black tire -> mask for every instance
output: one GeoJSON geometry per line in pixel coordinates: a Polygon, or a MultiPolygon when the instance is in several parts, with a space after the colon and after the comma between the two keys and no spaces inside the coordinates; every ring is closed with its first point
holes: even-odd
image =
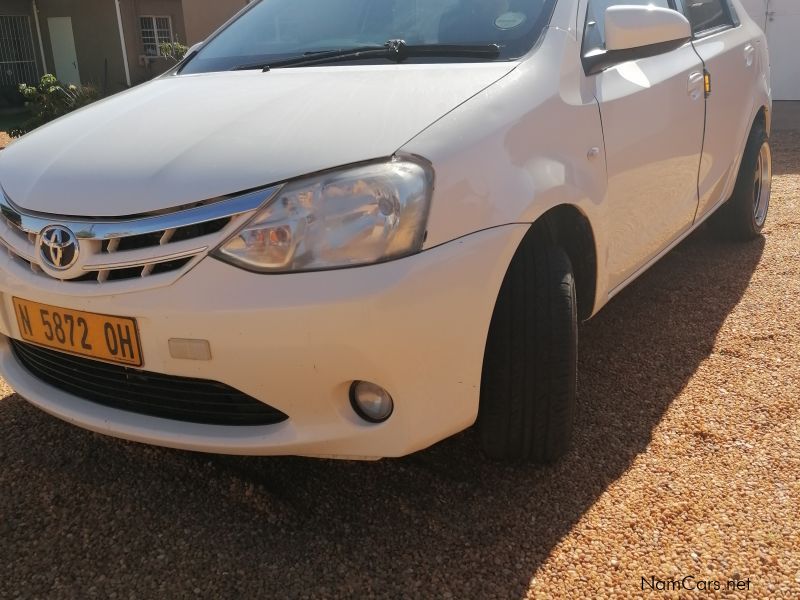
{"type": "Polygon", "coordinates": [[[733,194],[729,200],[711,217],[710,224],[717,236],[725,240],[738,241],[748,241],[760,235],[767,217],[771,187],[770,183],[772,170],[770,140],[762,123],[755,123],[746,146],[733,194]],[[762,172],[766,178],[766,182],[762,177],[762,172]]]}
{"type": "Polygon", "coordinates": [[[507,272],[495,306],[485,351],[477,429],[483,451],[489,458],[510,461],[554,462],[567,452],[571,443],[577,388],[577,312],[575,283],[571,264],[565,250],[552,244],[546,225],[542,224],[533,227],[523,240],[507,272]]]}

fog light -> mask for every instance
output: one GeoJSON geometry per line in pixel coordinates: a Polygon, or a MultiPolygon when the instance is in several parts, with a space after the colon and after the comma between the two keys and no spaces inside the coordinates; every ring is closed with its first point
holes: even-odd
{"type": "Polygon", "coordinates": [[[350,391],[350,398],[351,404],[355,412],[363,419],[372,423],[378,423],[386,421],[391,415],[393,411],[393,400],[390,394],[386,390],[379,386],[370,382],[362,381],[355,381],[351,384],[350,391]]]}

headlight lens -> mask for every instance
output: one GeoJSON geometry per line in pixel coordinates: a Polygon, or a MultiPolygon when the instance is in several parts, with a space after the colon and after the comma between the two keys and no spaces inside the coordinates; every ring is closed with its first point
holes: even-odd
{"type": "Polygon", "coordinates": [[[277,193],[276,197],[240,230],[213,253],[216,257],[246,269],[262,272],[297,272],[369,264],[402,257],[420,251],[424,238],[433,181],[431,168],[420,161],[404,159],[394,159],[390,161],[332,172],[289,183],[277,193]]]}

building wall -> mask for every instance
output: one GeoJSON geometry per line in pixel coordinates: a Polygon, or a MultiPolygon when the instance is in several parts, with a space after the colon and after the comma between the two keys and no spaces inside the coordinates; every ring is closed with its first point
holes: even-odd
{"type": "Polygon", "coordinates": [[[30,15],[31,9],[31,4],[29,0],[3,0],[0,4],[0,15],[30,15]]]}
{"type": "Polygon", "coordinates": [[[48,23],[50,17],[71,17],[72,26],[79,72],[82,83],[93,85],[105,95],[127,88],[127,83],[116,10],[118,2],[123,26],[131,86],[147,81],[169,69],[173,64],[169,59],[146,57],[141,36],[140,16],[168,16],[171,20],[174,39],[189,45],[200,42],[247,4],[247,0],[36,0],[41,31],[41,46],[44,52],[43,62],[30,0],[0,0],[0,15],[24,15],[29,17],[38,71],[38,75],[48,72],[55,73],[55,64],[48,23]]]}
{"type": "MultiPolygon", "coordinates": [[[[107,94],[125,89],[127,85],[115,3],[117,0],[38,0],[43,43],[50,73],[54,70],[54,62],[47,22],[48,17],[71,16],[80,74],[83,83],[91,84],[107,94]]],[[[181,0],[118,0],[125,41],[131,85],[142,83],[162,73],[173,65],[166,58],[145,59],[139,16],[167,16],[171,19],[174,38],[186,40],[181,0]]],[[[17,0],[0,0],[4,3],[17,0]]]]}
{"type": "Polygon", "coordinates": [[[48,18],[57,17],[71,17],[79,70],[82,83],[93,85],[102,92],[109,93],[125,88],[126,84],[115,10],[113,0],[37,0],[43,45],[47,62],[47,72],[55,72],[53,53],[48,24],[48,18]]]}
{"type": "Polygon", "coordinates": [[[248,4],[248,0],[182,0],[185,21],[186,41],[189,46],[193,45],[204,40],[212,33],[240,10],[248,4]]]}
{"type": "Polygon", "coordinates": [[[800,0],[743,0],[743,4],[750,15],[765,30],[770,48],[772,72],[772,87],[773,99],[777,101],[800,101],[800,64],[797,59],[798,53],[797,33],[800,29],[800,0]]]}
{"type": "MultiPolygon", "coordinates": [[[[144,82],[164,72],[174,64],[167,59],[161,58],[145,58],[139,18],[143,16],[169,16],[172,22],[173,37],[183,42],[187,39],[184,18],[183,8],[181,0],[119,0],[121,11],[130,68],[132,86],[144,82]]],[[[112,4],[113,0],[106,0],[112,4]]]]}

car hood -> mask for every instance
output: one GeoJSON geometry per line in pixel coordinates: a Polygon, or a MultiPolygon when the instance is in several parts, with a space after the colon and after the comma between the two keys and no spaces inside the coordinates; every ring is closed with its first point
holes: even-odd
{"type": "Polygon", "coordinates": [[[480,64],[345,66],[221,73],[161,78],[82,109],[24,136],[0,154],[0,183],[10,199],[25,209],[53,214],[91,216],[126,216],[170,208],[242,191],[342,165],[391,155],[427,126],[512,70],[516,63],[501,62],[480,64]]]}

